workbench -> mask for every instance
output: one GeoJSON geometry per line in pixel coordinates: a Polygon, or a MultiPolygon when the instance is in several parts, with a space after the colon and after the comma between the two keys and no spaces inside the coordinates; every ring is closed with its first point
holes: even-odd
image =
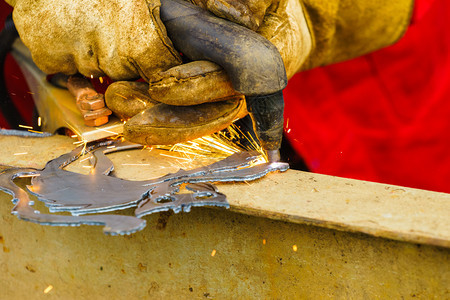
{"type": "MultiPolygon", "coordinates": [[[[450,298],[450,194],[439,193],[403,187],[348,179],[292,170],[283,173],[270,174],[256,181],[231,184],[216,184],[220,191],[226,195],[231,206],[229,210],[218,208],[193,208],[190,213],[163,212],[145,216],[148,225],[144,230],[128,236],[105,236],[99,226],[61,227],[44,226],[20,220],[10,213],[13,206],[10,195],[0,192],[0,299],[106,299],[137,298],[168,299],[204,298],[209,299],[325,299],[330,298],[349,299],[450,298]]],[[[72,150],[74,140],[66,136],[34,137],[0,136],[0,168],[19,167],[43,168],[46,162],[72,150]]],[[[156,162],[147,151],[132,150],[110,154],[110,158],[115,164],[115,176],[130,180],[147,179],[173,170],[170,164],[153,168],[120,163],[133,161],[153,166],[156,162]]],[[[72,170],[82,172],[82,166],[73,165],[72,170]]],[[[124,210],[119,213],[131,215],[134,210],[124,210]]]]}

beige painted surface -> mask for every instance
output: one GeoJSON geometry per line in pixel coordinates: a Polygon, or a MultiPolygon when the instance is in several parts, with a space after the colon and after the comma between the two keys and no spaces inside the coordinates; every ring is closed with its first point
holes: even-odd
{"type": "MultiPolygon", "coordinates": [[[[231,205],[231,210],[247,214],[348,231],[361,232],[377,236],[400,240],[450,247],[450,194],[433,192],[309,173],[290,170],[281,174],[270,174],[262,179],[253,182],[232,184],[218,184],[219,190],[226,194],[231,205]]],[[[67,137],[57,136],[46,138],[24,138],[0,136],[0,165],[42,168],[47,161],[73,149],[74,140],[67,137]],[[26,152],[29,154],[13,155],[26,152]]],[[[175,172],[180,164],[175,160],[162,156],[155,150],[133,150],[110,154],[118,177],[132,180],[145,179],[161,176],[170,172],[175,172]],[[143,166],[130,166],[129,163],[139,163],[143,166]]],[[[88,172],[81,164],[89,164],[85,162],[71,165],[68,169],[73,171],[88,172]]],[[[206,162],[196,162],[200,165],[206,162]]]]}

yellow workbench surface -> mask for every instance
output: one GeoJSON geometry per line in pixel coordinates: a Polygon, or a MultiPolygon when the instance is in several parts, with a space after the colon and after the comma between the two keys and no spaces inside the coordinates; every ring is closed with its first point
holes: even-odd
{"type": "MultiPolygon", "coordinates": [[[[336,298],[363,298],[448,296],[450,283],[449,249],[450,245],[450,195],[441,193],[289,170],[285,173],[271,174],[254,182],[216,185],[226,195],[231,206],[230,210],[212,208],[194,208],[192,212],[174,215],[166,212],[144,217],[148,224],[144,230],[130,236],[120,237],[104,236],[100,227],[83,226],[79,228],[54,227],[42,226],[19,220],[10,214],[12,206],[9,195],[2,193],[0,197],[0,243],[4,245],[0,260],[0,280],[6,287],[6,296],[19,298],[27,296],[78,298],[88,296],[95,298],[111,297],[142,296],[182,298],[197,297],[220,299],[239,298],[336,298]]],[[[74,140],[68,137],[58,136],[35,138],[0,136],[0,165],[4,167],[25,167],[42,168],[47,161],[72,150],[74,140]]],[[[131,150],[108,155],[115,164],[116,177],[132,180],[145,179],[176,171],[174,164],[158,159],[158,152],[131,150]],[[131,166],[123,162],[139,162],[146,166],[131,166]]],[[[84,172],[81,164],[74,164],[70,170],[84,172]]]]}

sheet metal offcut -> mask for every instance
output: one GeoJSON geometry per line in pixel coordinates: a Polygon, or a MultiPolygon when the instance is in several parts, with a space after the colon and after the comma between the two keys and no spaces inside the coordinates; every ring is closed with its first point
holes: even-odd
{"type": "Polygon", "coordinates": [[[143,229],[146,225],[146,221],[135,217],[122,215],[104,215],[78,216],[72,216],[49,214],[42,214],[33,208],[34,203],[30,199],[27,192],[14,183],[14,179],[23,175],[30,176],[38,176],[39,171],[32,169],[10,169],[0,173],[0,189],[12,195],[15,206],[12,210],[12,214],[16,215],[20,219],[44,225],[63,226],[98,225],[104,225],[103,231],[107,234],[114,235],[130,234],[143,229]]]}
{"type": "Polygon", "coordinates": [[[256,152],[239,152],[213,164],[191,170],[180,170],[155,179],[142,181],[132,181],[110,176],[115,166],[105,154],[112,152],[138,148],[142,145],[119,141],[104,141],[77,148],[70,152],[48,162],[43,170],[25,169],[9,169],[0,174],[0,189],[12,194],[15,200],[14,214],[22,219],[46,225],[66,226],[89,225],[103,225],[105,234],[129,234],[145,228],[145,221],[141,217],[156,212],[172,210],[176,213],[183,211],[188,212],[194,206],[215,206],[229,208],[225,195],[219,192],[211,182],[230,182],[255,180],[273,171],[284,171],[288,169],[288,165],[284,163],[271,163],[253,164],[260,154],[256,152]],[[41,214],[33,209],[27,192],[16,185],[13,180],[24,175],[32,177],[31,184],[27,189],[47,206],[50,212],[70,212],[73,216],[67,216],[52,214],[41,214]],[[91,173],[85,175],[62,169],[85,154],[91,154],[91,173]],[[84,214],[101,213],[123,209],[136,207],[135,212],[136,217],[120,215],[86,215],[84,214]]]}

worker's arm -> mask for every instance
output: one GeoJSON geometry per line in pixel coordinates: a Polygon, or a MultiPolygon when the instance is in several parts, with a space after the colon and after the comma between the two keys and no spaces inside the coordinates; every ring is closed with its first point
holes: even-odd
{"type": "Polygon", "coordinates": [[[333,1],[303,0],[305,10],[312,33],[314,44],[313,51],[301,69],[308,69],[317,66],[325,65],[346,60],[369,53],[392,44],[402,37],[409,24],[414,4],[413,0],[390,1],[386,0],[363,0],[357,1],[347,0],[333,1]]]}
{"type": "Polygon", "coordinates": [[[347,60],[379,49],[395,43],[403,34],[409,24],[414,4],[414,0],[402,0],[396,1],[380,0],[218,0],[194,0],[196,4],[209,10],[218,16],[225,18],[257,31],[275,44],[284,58],[289,78],[297,71],[347,60]]]}

